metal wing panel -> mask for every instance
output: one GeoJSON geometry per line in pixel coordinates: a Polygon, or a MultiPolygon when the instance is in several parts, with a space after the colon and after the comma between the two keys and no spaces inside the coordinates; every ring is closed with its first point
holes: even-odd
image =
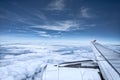
{"type": "Polygon", "coordinates": [[[100,44],[95,42],[92,42],[92,47],[96,57],[96,60],[99,66],[103,76],[105,79],[106,80],[120,80],[120,54],[112,50],[107,48],[100,44]]]}

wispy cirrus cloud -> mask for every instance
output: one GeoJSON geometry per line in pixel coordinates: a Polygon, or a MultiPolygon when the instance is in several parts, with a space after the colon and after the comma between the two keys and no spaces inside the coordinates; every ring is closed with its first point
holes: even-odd
{"type": "Polygon", "coordinates": [[[42,25],[30,26],[33,28],[38,28],[47,30],[60,31],[68,31],[77,30],[79,26],[79,24],[77,22],[73,21],[59,21],[61,22],[56,22],[53,24],[48,24],[42,25]]]}
{"type": "Polygon", "coordinates": [[[95,27],[97,25],[95,24],[85,24],[87,25],[83,25],[86,26],[91,27],[95,27]]]}
{"type": "Polygon", "coordinates": [[[90,28],[97,26],[94,24],[86,24],[81,22],[81,24],[78,20],[78,22],[74,20],[69,20],[65,21],[52,21],[55,23],[50,22],[47,24],[41,25],[29,26],[29,27],[33,32],[38,34],[38,35],[42,37],[53,38],[60,37],[61,35],[62,34],[67,33],[65,32],[78,31],[79,30],[80,31],[88,29],[92,29],[90,28]],[[49,32],[50,30],[50,34],[49,32]],[[51,32],[52,30],[52,34],[51,32]]]}
{"type": "Polygon", "coordinates": [[[29,25],[33,25],[37,24],[42,21],[44,21],[44,23],[47,19],[46,15],[42,12],[41,11],[41,10],[34,8],[30,9],[26,9],[23,7],[22,7],[18,4],[19,5],[15,5],[13,6],[17,9],[15,10],[7,9],[3,7],[1,8],[0,9],[0,13],[1,11],[0,16],[1,21],[0,22],[3,20],[6,20],[6,24],[7,22],[10,24],[16,24],[20,25],[18,24],[29,25]],[[18,11],[19,9],[21,12],[20,14],[18,11]],[[10,21],[11,23],[9,23],[10,21]]]}
{"type": "Polygon", "coordinates": [[[92,17],[89,11],[90,11],[90,8],[82,7],[80,10],[80,15],[85,18],[91,18],[92,17]]]}
{"type": "Polygon", "coordinates": [[[38,18],[43,20],[47,20],[47,17],[44,15],[46,14],[44,14],[39,10],[38,10],[34,13],[32,14],[34,15],[38,18]]]}
{"type": "Polygon", "coordinates": [[[46,37],[50,38],[53,37],[53,36],[44,31],[36,31],[38,35],[42,37],[46,37]]]}
{"type": "Polygon", "coordinates": [[[65,6],[65,0],[54,0],[47,6],[47,10],[63,10],[65,6]]]}
{"type": "Polygon", "coordinates": [[[31,31],[37,34],[38,36],[46,38],[54,38],[60,36],[60,34],[59,36],[56,32],[56,34],[52,34],[47,31],[39,30],[35,30],[31,29],[30,31],[31,31]]]}

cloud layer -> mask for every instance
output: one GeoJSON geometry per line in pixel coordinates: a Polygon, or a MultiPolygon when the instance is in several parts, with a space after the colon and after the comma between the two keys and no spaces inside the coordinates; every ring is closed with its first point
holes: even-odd
{"type": "MultiPolygon", "coordinates": [[[[3,55],[1,60],[0,58],[0,80],[30,80],[35,79],[33,80],[38,80],[42,77],[42,73],[45,65],[48,64],[57,64],[63,62],[70,61],[72,61],[77,60],[75,61],[82,60],[86,60],[93,59],[93,55],[90,48],[86,47],[81,47],[77,45],[70,46],[70,44],[66,44],[62,45],[54,43],[46,44],[41,43],[36,45],[35,44],[27,43],[14,43],[8,42],[10,43],[4,43],[4,42],[0,44],[0,49],[4,55],[4,57],[3,55]],[[30,52],[32,53],[27,53],[26,50],[30,52]],[[17,55],[14,54],[18,53],[17,54],[17,55]],[[89,57],[88,55],[89,53],[89,57]]],[[[46,32],[40,32],[44,34],[46,32]]]]}

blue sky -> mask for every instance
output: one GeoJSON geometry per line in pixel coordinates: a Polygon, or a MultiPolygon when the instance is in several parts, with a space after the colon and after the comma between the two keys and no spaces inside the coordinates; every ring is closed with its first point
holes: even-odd
{"type": "Polygon", "coordinates": [[[120,30],[120,1],[118,0],[0,0],[0,33],[1,39],[5,39],[14,38],[14,39],[19,38],[35,39],[62,40],[88,40],[96,39],[106,41],[104,40],[113,41],[120,41],[120,34],[119,36],[120,30]]]}

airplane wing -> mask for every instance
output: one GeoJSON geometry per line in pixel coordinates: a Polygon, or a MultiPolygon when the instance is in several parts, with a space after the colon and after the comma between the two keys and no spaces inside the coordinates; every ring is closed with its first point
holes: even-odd
{"type": "Polygon", "coordinates": [[[107,48],[104,46],[100,44],[95,41],[93,41],[91,42],[92,48],[93,49],[96,59],[96,61],[98,64],[103,77],[105,80],[120,80],[120,53],[117,52],[107,48]]]}

